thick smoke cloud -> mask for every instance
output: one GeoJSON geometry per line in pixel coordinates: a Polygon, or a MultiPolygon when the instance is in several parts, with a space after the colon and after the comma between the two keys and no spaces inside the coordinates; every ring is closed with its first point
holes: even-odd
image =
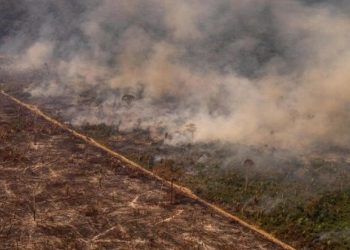
{"type": "Polygon", "coordinates": [[[88,0],[61,1],[23,0],[11,1],[13,10],[18,9],[20,16],[13,25],[13,31],[2,35],[1,53],[15,57],[14,71],[46,69],[42,81],[28,84],[27,91],[34,96],[57,99],[63,99],[72,105],[65,113],[76,124],[101,122],[118,125],[125,130],[139,128],[154,130],[160,128],[172,135],[168,142],[173,143],[189,140],[204,142],[219,140],[252,145],[271,145],[299,152],[306,152],[333,147],[349,148],[350,134],[350,70],[350,18],[346,11],[350,6],[346,1],[238,0],[88,0]],[[196,127],[195,133],[182,133],[192,122],[196,127]],[[19,2],[15,8],[13,2],[19,2]],[[83,99],[90,98],[88,103],[83,99]]]}

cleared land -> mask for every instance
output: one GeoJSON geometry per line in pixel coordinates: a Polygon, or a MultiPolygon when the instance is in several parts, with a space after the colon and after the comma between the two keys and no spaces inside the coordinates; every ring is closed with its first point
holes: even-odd
{"type": "Polygon", "coordinates": [[[0,249],[150,249],[281,249],[253,232],[211,211],[206,207],[173,191],[158,181],[123,165],[120,161],[70,135],[65,131],[34,115],[3,96],[0,96],[0,216],[0,249]]]}
{"type": "MultiPolygon", "coordinates": [[[[121,153],[156,174],[168,180],[175,178],[177,183],[190,188],[197,195],[254,224],[275,235],[280,239],[299,249],[350,249],[350,183],[350,158],[347,150],[335,148],[331,150],[322,151],[315,155],[302,155],[292,156],[287,152],[271,147],[258,147],[241,145],[201,144],[195,143],[173,146],[163,142],[163,138],[150,136],[150,132],[137,128],[132,131],[124,131],[115,126],[101,123],[95,124],[68,125],[87,134],[95,140],[121,153]],[[256,164],[247,171],[242,164],[243,159],[239,158],[243,150],[245,157],[252,158],[256,164]],[[246,186],[246,176],[249,181],[246,186]]],[[[40,97],[31,96],[26,89],[40,80],[34,74],[10,76],[2,75],[0,87],[13,96],[19,99],[37,106],[46,113],[65,124],[70,124],[71,118],[67,114],[70,108],[84,107],[96,102],[96,98],[93,92],[86,96],[80,97],[74,107],[69,99],[40,97]]]]}

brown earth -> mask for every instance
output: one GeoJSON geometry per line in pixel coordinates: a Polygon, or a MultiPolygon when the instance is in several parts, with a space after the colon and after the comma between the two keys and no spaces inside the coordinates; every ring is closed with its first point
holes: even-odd
{"type": "Polygon", "coordinates": [[[87,144],[16,104],[0,94],[0,249],[282,249],[258,234],[214,212],[202,204],[175,192],[158,180],[125,166],[120,160],[111,156],[97,148],[87,144]]]}

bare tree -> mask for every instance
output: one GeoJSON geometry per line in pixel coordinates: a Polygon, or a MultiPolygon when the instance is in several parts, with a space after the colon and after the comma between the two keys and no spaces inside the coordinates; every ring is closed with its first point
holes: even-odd
{"type": "Polygon", "coordinates": [[[190,132],[192,139],[192,140],[194,139],[194,135],[197,129],[195,124],[191,123],[186,125],[186,129],[189,133],[190,132]]]}
{"type": "Polygon", "coordinates": [[[249,172],[251,171],[255,164],[254,161],[248,158],[249,159],[246,159],[243,163],[244,170],[245,174],[245,182],[244,191],[246,192],[248,188],[249,180],[249,172]]]}

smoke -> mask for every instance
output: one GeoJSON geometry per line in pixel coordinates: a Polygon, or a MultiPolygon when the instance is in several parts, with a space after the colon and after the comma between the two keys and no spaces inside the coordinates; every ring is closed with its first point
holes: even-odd
{"type": "Polygon", "coordinates": [[[32,96],[69,102],[69,108],[65,110],[65,116],[75,124],[96,123],[118,124],[122,130],[163,128],[162,132],[172,134],[167,143],[180,143],[192,140],[196,142],[225,141],[249,145],[269,145],[297,152],[312,152],[316,150],[327,150],[332,147],[349,148],[350,130],[350,53],[349,49],[350,29],[349,4],[345,1],[247,0],[183,0],[179,1],[163,0],[81,0],[67,1],[21,0],[11,2],[13,11],[21,9],[21,16],[17,19],[12,32],[2,35],[0,53],[15,57],[14,72],[39,69],[46,69],[40,82],[28,83],[27,90],[32,96]],[[194,124],[196,128],[189,132],[188,124],[194,124]]]}

